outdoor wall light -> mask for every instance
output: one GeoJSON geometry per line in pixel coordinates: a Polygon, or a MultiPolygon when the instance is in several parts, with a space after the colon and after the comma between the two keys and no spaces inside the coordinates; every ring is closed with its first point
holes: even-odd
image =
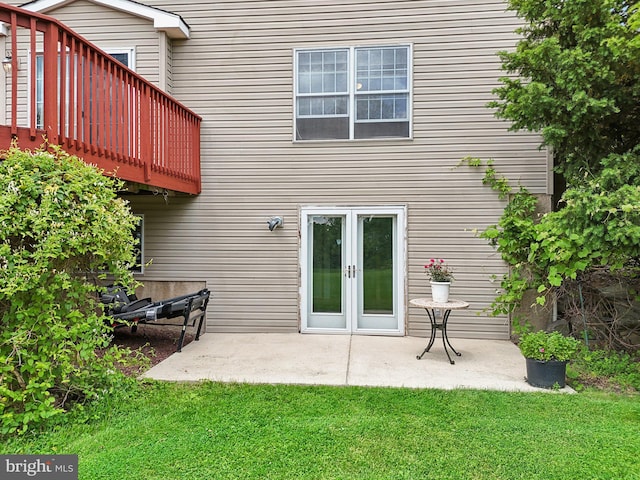
{"type": "Polygon", "coordinates": [[[283,226],[283,218],[279,216],[274,216],[276,217],[273,217],[267,221],[269,230],[272,231],[279,226],[283,226]]]}
{"type": "MultiPolygon", "coordinates": [[[[7,74],[11,73],[12,69],[12,57],[10,52],[8,52],[5,56],[2,61],[2,65],[5,72],[7,74]]],[[[20,63],[18,57],[16,64],[16,69],[19,70],[20,63]]]]}

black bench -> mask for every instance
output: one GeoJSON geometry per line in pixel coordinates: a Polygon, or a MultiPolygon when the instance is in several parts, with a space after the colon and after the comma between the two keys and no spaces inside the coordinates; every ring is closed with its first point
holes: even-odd
{"type": "Polygon", "coordinates": [[[180,352],[183,344],[187,326],[197,327],[195,341],[199,339],[206,313],[206,310],[210,296],[210,291],[206,288],[196,292],[160,301],[154,303],[151,298],[137,299],[136,295],[128,294],[121,286],[110,286],[101,296],[101,301],[105,306],[105,311],[110,317],[112,326],[116,328],[130,325],[134,333],[138,324],[149,324],[161,326],[176,326],[176,323],[162,323],[157,320],[183,317],[182,328],[176,352],[180,352]]]}

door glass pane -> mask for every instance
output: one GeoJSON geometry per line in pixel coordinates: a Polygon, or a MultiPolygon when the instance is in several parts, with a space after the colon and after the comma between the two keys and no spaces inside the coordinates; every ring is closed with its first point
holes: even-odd
{"type": "Polygon", "coordinates": [[[363,219],[362,227],[363,283],[363,314],[393,314],[393,217],[369,217],[363,219]]]}
{"type": "Polygon", "coordinates": [[[312,219],[312,262],[313,268],[312,281],[313,285],[312,290],[313,294],[312,309],[313,313],[342,313],[343,298],[343,277],[342,273],[343,257],[343,217],[315,216],[312,219]]]}

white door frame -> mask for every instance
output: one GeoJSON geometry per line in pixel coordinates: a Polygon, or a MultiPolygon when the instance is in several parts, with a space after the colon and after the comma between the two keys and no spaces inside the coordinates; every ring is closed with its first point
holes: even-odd
{"type": "MultiPolygon", "coordinates": [[[[326,206],[304,206],[300,208],[300,250],[299,254],[300,266],[300,325],[302,333],[343,334],[383,335],[405,335],[406,303],[407,250],[406,246],[407,238],[407,223],[406,206],[399,206],[356,206],[348,207],[326,206]],[[397,316],[397,329],[367,329],[357,328],[356,322],[358,313],[357,288],[356,282],[348,282],[345,289],[350,301],[345,302],[346,314],[346,328],[321,328],[308,326],[309,303],[312,293],[309,289],[308,275],[309,271],[309,243],[308,218],[315,215],[340,216],[358,218],[358,214],[388,215],[396,217],[396,247],[394,253],[394,259],[395,277],[394,281],[395,301],[394,309],[397,316]]],[[[346,235],[351,243],[350,252],[356,252],[358,239],[356,235],[346,235]]],[[[346,264],[356,264],[355,259],[347,259],[346,264]]]]}

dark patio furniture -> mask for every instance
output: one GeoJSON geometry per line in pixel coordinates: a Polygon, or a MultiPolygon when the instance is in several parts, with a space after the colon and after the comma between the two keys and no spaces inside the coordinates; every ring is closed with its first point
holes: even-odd
{"type": "Polygon", "coordinates": [[[176,323],[164,323],[157,320],[178,318],[183,317],[182,328],[177,348],[177,352],[181,351],[183,344],[187,326],[197,327],[195,341],[199,340],[211,291],[205,288],[197,292],[155,302],[149,298],[139,299],[133,294],[128,294],[124,288],[117,286],[107,287],[107,291],[101,295],[101,302],[106,305],[105,310],[110,316],[112,320],[112,326],[116,328],[130,325],[134,333],[138,324],[147,324],[161,326],[180,326],[176,323]]]}

